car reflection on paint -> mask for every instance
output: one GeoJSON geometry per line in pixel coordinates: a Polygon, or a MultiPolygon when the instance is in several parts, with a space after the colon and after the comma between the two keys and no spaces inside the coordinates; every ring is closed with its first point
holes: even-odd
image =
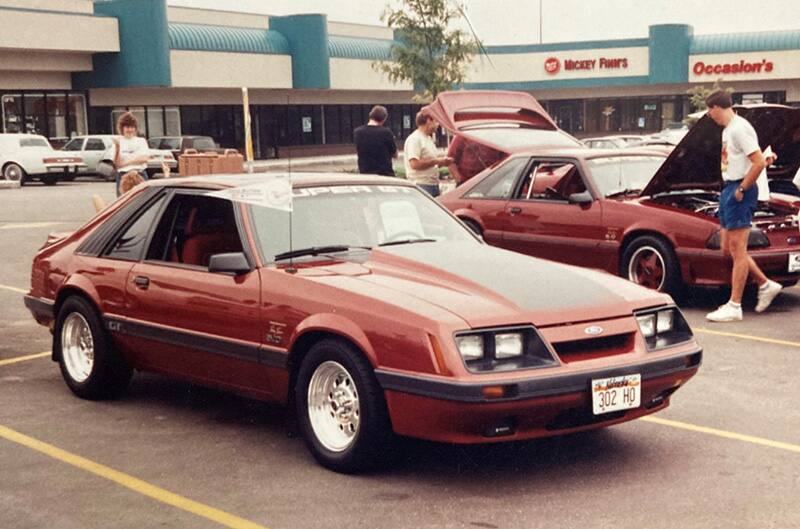
{"type": "Polygon", "coordinates": [[[96,399],[117,396],[127,387],[134,370],[152,371],[293,406],[310,451],[323,466],[339,471],[353,472],[387,462],[395,434],[458,444],[528,439],[608,426],[659,411],[669,405],[671,394],[698,372],[702,352],[671,297],[606,274],[536,259],[485,244],[438,203],[404,180],[349,174],[308,174],[291,176],[292,212],[280,193],[260,193],[271,207],[227,200],[221,196],[257,197],[267,175],[216,176],[152,181],[133,189],[72,234],[53,235],[33,260],[31,289],[25,301],[36,320],[54,330],[53,355],[69,388],[81,398],[96,399]]]}

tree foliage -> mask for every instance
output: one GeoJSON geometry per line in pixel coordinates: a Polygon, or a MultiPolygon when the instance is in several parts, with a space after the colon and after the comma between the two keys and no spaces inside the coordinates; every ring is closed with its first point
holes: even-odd
{"type": "Polygon", "coordinates": [[[700,111],[708,109],[705,100],[710,94],[719,90],[724,90],[729,93],[735,91],[730,87],[723,87],[721,84],[721,79],[717,79],[711,87],[708,87],[704,85],[700,85],[690,88],[687,92],[690,97],[690,103],[695,111],[700,111]]]}
{"type": "Polygon", "coordinates": [[[446,0],[402,0],[401,6],[397,10],[388,5],[381,19],[387,26],[395,31],[396,39],[391,48],[391,61],[376,61],[373,65],[378,71],[384,72],[392,82],[412,82],[416,90],[422,90],[414,98],[422,102],[432,101],[440,92],[448,90],[464,81],[467,64],[480,45],[477,39],[460,29],[456,29],[451,26],[462,17],[463,13],[456,5],[452,5],[446,0]]]}

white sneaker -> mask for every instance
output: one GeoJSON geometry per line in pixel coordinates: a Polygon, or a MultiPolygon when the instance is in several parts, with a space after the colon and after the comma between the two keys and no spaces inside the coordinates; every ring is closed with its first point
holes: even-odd
{"type": "Polygon", "coordinates": [[[754,311],[761,313],[767,309],[775,298],[781,291],[783,287],[779,283],[769,280],[768,281],[766,287],[758,289],[758,301],[754,311]]]}
{"type": "Polygon", "coordinates": [[[727,303],[718,308],[718,309],[706,315],[706,319],[713,322],[727,322],[740,321],[743,319],[741,307],[735,307],[727,303]]]}

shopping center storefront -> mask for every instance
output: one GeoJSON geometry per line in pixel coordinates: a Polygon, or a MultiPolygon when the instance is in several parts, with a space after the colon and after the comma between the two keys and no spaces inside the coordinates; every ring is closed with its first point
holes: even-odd
{"type": "MultiPolygon", "coordinates": [[[[392,83],[373,67],[374,62],[389,59],[393,36],[388,28],[331,22],[323,15],[268,16],[167,6],[165,0],[38,0],[34,9],[26,0],[0,0],[0,14],[4,30],[0,34],[0,95],[3,132],[40,132],[58,143],[78,133],[110,133],[118,114],[129,110],[136,114],[146,136],[196,134],[213,136],[223,147],[243,147],[242,87],[248,87],[256,156],[262,158],[300,154],[352,152],[352,129],[365,122],[370,106],[383,103],[389,110],[389,124],[400,142],[413,130],[414,115],[421,106],[414,102],[412,85],[392,83]]],[[[736,102],[800,104],[800,31],[696,36],[689,25],[653,25],[645,38],[514,46],[488,46],[488,57],[479,54],[469,67],[464,89],[513,89],[534,93],[563,129],[580,136],[625,132],[648,133],[679,122],[692,112],[687,91],[698,85],[710,86],[717,79],[733,89],[736,102]]]]}

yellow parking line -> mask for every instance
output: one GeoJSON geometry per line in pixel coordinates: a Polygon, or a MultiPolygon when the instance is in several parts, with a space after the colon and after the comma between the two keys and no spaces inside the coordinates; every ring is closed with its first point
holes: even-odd
{"type": "Polygon", "coordinates": [[[135,492],[190,513],[212,521],[232,529],[266,529],[265,527],[212,507],[189,499],[124,473],[82,457],[0,425],[0,437],[53,458],[57,460],[118,484],[135,492]]]}
{"type": "Polygon", "coordinates": [[[720,331],[708,329],[708,328],[699,327],[692,329],[697,333],[721,336],[737,338],[747,340],[754,341],[800,348],[800,342],[790,341],[770,338],[758,336],[743,334],[720,331]]]}
{"type": "Polygon", "coordinates": [[[0,284],[0,289],[8,290],[14,292],[22,294],[27,294],[26,290],[15,287],[0,284]]]}
{"type": "Polygon", "coordinates": [[[63,224],[63,222],[30,222],[28,223],[9,223],[0,225],[0,230],[15,229],[37,228],[53,226],[63,224]]]}
{"type": "Polygon", "coordinates": [[[0,359],[0,367],[21,362],[27,361],[45,357],[49,357],[51,354],[50,350],[45,352],[37,353],[28,355],[15,357],[6,359],[0,359]]]}
{"type": "Polygon", "coordinates": [[[800,453],[800,445],[771,440],[764,438],[701,426],[683,422],[656,417],[648,416],[640,419],[644,421],[686,430],[750,443],[789,451],[793,452],[800,453]]]}

